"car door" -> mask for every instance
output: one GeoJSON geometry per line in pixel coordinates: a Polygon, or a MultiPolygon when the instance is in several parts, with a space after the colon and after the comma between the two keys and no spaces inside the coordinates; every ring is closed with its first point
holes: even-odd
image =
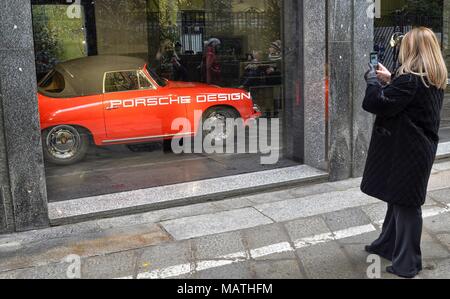
{"type": "Polygon", "coordinates": [[[151,81],[142,70],[133,71],[118,71],[105,73],[104,84],[104,93],[105,125],[108,139],[105,143],[124,142],[136,142],[141,140],[166,138],[176,134],[176,130],[171,129],[172,121],[177,118],[186,117],[186,106],[174,104],[169,100],[170,95],[170,89],[161,88],[151,81]]]}

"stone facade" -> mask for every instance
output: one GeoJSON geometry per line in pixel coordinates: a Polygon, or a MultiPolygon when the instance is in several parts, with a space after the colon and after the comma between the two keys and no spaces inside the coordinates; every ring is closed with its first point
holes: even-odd
{"type": "MultiPolygon", "coordinates": [[[[369,143],[372,119],[360,108],[365,85],[363,77],[373,40],[373,20],[369,19],[366,12],[371,3],[359,0],[307,0],[303,1],[285,0],[284,5],[284,25],[286,80],[286,121],[292,132],[298,132],[285,137],[288,153],[293,158],[313,167],[329,171],[332,181],[361,176],[369,143]],[[326,82],[329,82],[329,99],[327,95],[326,82]]],[[[19,231],[40,228],[48,225],[46,190],[37,105],[31,12],[30,0],[0,0],[0,191],[0,232],[19,231]]]]}
{"type": "Polygon", "coordinates": [[[335,1],[329,0],[328,5],[329,22],[328,31],[328,43],[330,74],[330,127],[329,172],[332,180],[340,180],[352,177],[358,177],[362,175],[369,145],[373,121],[373,117],[362,110],[362,102],[365,90],[364,74],[369,60],[369,54],[373,49],[373,19],[369,18],[367,13],[371,3],[366,1],[350,0],[335,1]]]}
{"type": "Polygon", "coordinates": [[[31,5],[29,0],[1,0],[0,5],[0,73],[1,97],[0,110],[3,114],[0,118],[0,177],[1,197],[0,202],[3,206],[0,212],[0,231],[18,231],[34,229],[47,226],[48,218],[44,170],[36,92],[36,82],[31,14],[31,5]]]}

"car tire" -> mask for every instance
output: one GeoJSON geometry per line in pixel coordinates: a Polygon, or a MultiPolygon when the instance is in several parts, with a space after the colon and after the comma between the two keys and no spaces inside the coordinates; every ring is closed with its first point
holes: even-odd
{"type": "Polygon", "coordinates": [[[172,139],[164,139],[162,145],[163,143],[163,152],[166,153],[171,153],[173,152],[172,147],[172,139]]]}
{"type": "Polygon", "coordinates": [[[68,125],[61,125],[43,131],[42,134],[43,152],[45,160],[50,163],[63,166],[71,165],[82,161],[85,157],[89,148],[90,142],[89,134],[86,130],[68,125]]]}
{"type": "MultiPolygon", "coordinates": [[[[204,126],[203,125],[208,121],[216,121],[216,120],[221,122],[225,121],[226,123],[226,119],[236,119],[240,117],[239,113],[234,109],[229,107],[215,107],[206,111],[203,116],[201,129],[203,130],[203,139],[207,135],[211,133],[210,131],[206,130],[204,130],[204,126]]],[[[223,142],[225,142],[229,136],[230,135],[225,132],[222,136],[218,136],[218,138],[222,138],[223,142]]]]}

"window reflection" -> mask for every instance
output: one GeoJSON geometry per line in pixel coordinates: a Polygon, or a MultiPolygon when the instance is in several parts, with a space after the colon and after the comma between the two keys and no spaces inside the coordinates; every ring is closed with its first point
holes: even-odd
{"type": "MultiPolygon", "coordinates": [[[[374,50],[378,52],[380,62],[392,71],[396,69],[398,58],[398,53],[389,46],[391,36],[396,32],[406,32],[417,26],[425,26],[433,29],[437,36],[442,46],[443,54],[450,70],[450,46],[449,42],[450,36],[450,1],[446,0],[429,0],[425,1],[407,0],[382,0],[381,5],[381,18],[375,20],[374,50]]],[[[444,105],[442,113],[442,118],[440,136],[442,142],[450,142],[450,88],[448,88],[444,99],[444,105]]]]}
{"type": "MultiPolygon", "coordinates": [[[[44,145],[50,143],[54,160],[46,159],[47,190],[50,202],[153,187],[297,165],[295,161],[283,157],[282,127],[284,111],[283,86],[284,80],[281,0],[111,0],[81,1],[81,17],[68,18],[66,1],[32,0],[37,72],[40,78],[59,65],[63,79],[54,74],[48,77],[40,89],[47,91],[40,99],[44,118],[43,135],[44,145]],[[208,152],[208,147],[198,153],[174,154],[171,142],[179,136],[209,132],[197,128],[199,122],[211,122],[222,126],[227,118],[234,119],[240,117],[245,121],[260,117],[268,118],[268,140],[274,144],[273,152],[280,153],[280,159],[274,165],[261,165],[261,153],[244,153],[250,143],[258,145],[259,139],[244,136],[245,144],[235,146],[245,151],[228,154],[208,152]],[[184,133],[172,128],[173,120],[187,118],[193,125],[184,133]],[[73,153],[73,163],[54,163],[67,152],[73,153]],[[142,63],[135,67],[122,64],[129,57],[138,58],[142,63]],[[70,112],[79,114],[70,117],[70,123],[59,127],[63,115],[70,112]],[[57,91],[66,101],[58,101],[50,91],[57,91]],[[50,103],[59,103],[60,108],[55,114],[50,103]],[[84,65],[71,61],[83,57],[84,65]],[[101,69],[94,65],[97,58],[101,63],[101,69]],[[75,125],[80,118],[84,125],[75,125]],[[79,148],[86,158],[80,158],[79,148]]],[[[213,139],[227,138],[231,134],[218,132],[213,139]]]]}

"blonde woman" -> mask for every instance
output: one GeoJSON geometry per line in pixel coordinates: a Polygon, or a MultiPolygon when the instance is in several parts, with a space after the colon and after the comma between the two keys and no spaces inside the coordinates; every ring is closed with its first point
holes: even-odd
{"type": "Polygon", "coordinates": [[[376,115],[372,138],[361,188],[364,193],[388,203],[388,209],[380,238],[364,249],[370,253],[377,254],[391,261],[392,265],[385,270],[400,277],[413,278],[422,270],[421,240],[423,220],[421,208],[426,200],[427,188],[439,141],[440,115],[443,103],[444,91],[447,85],[448,77],[447,69],[435,34],[428,28],[421,27],[414,29],[405,35],[401,44],[399,58],[401,66],[394,76],[381,64],[376,71],[373,66],[366,74],[367,88],[363,106],[364,110],[376,115]]]}

